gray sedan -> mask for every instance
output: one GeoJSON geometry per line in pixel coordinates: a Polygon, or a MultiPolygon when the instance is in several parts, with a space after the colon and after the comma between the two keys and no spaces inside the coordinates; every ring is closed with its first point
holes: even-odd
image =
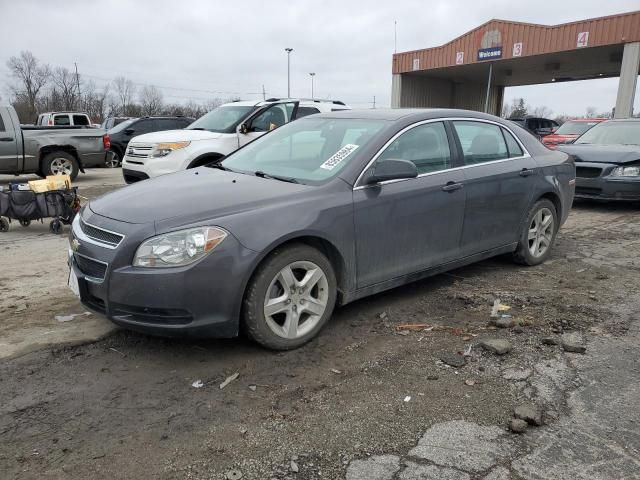
{"type": "Polygon", "coordinates": [[[75,219],[70,238],[70,285],[84,304],[124,327],[153,334],[230,337],[242,331],[259,343],[274,350],[296,348],[313,338],[329,319],[335,306],[499,254],[512,254],[517,262],[535,266],[549,257],[557,231],[567,217],[574,195],[575,167],[569,155],[546,149],[529,133],[507,121],[478,112],[433,109],[348,111],[309,116],[278,128],[231,154],[221,163],[167,175],[127,187],[90,202],[75,219]]]}

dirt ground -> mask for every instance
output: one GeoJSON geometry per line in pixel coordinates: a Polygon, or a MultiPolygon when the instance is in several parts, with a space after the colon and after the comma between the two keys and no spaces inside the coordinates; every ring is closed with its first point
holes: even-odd
{"type": "MultiPolygon", "coordinates": [[[[584,333],[588,346],[602,339],[625,338],[637,308],[631,300],[640,287],[640,207],[579,203],[561,231],[551,260],[538,268],[523,268],[501,257],[412,284],[340,308],[318,338],[295,352],[270,353],[243,339],[189,342],[155,338],[111,328],[107,320],[90,315],[59,323],[53,316],[85,311],[66,289],[66,241],[33,227],[28,233],[15,226],[0,238],[0,345],[6,358],[0,362],[0,470],[2,478],[56,478],[269,479],[273,478],[322,479],[362,478],[347,473],[350,463],[377,454],[403,454],[413,447],[427,429],[442,422],[462,420],[505,429],[516,405],[534,397],[546,407],[546,423],[560,422],[573,409],[566,399],[576,384],[571,361],[564,380],[558,380],[558,396],[539,382],[556,378],[551,363],[566,355],[559,346],[541,344],[541,338],[572,331],[584,333]],[[508,306],[518,326],[499,330],[489,324],[491,307],[496,297],[508,306]],[[489,337],[509,339],[514,351],[501,357],[481,350],[478,342],[489,337]],[[442,355],[467,351],[468,364],[455,369],[439,361],[442,355]],[[426,323],[427,330],[407,332],[396,328],[405,323],[426,323]],[[531,378],[516,381],[504,372],[535,370],[531,378]],[[235,372],[240,376],[223,389],[218,386],[235,372]],[[540,370],[549,361],[548,373],[540,370]],[[200,379],[202,388],[191,386],[200,379]]],[[[120,185],[111,171],[82,189],[88,197],[120,185]]],[[[511,471],[512,478],[547,478],[542,474],[523,477],[511,471]]]]}

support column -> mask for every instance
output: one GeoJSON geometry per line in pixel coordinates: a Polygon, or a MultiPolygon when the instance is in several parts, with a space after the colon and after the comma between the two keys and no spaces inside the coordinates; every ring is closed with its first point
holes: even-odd
{"type": "Polygon", "coordinates": [[[615,111],[615,118],[627,118],[632,116],[636,85],[640,67],[640,42],[624,44],[624,48],[620,75],[617,96],[615,111]]]}
{"type": "Polygon", "coordinates": [[[393,74],[392,77],[391,105],[391,108],[401,108],[402,83],[402,78],[401,74],[393,74]]]}

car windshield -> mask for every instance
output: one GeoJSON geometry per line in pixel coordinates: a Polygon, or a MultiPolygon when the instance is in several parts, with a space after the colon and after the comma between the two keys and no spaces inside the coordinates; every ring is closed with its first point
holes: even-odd
{"type": "Polygon", "coordinates": [[[636,145],[640,144],[640,121],[612,121],[598,124],[589,130],[576,140],[575,144],[601,144],[605,145],[622,144],[636,145]]]}
{"type": "Polygon", "coordinates": [[[120,123],[114,127],[109,130],[109,133],[117,133],[124,130],[130,126],[136,119],[130,119],[120,123]]]}
{"type": "Polygon", "coordinates": [[[591,128],[600,122],[588,122],[584,121],[580,122],[572,121],[567,121],[555,131],[555,134],[564,135],[580,135],[584,133],[591,128]]]}
{"type": "Polygon", "coordinates": [[[285,125],[267,134],[227,157],[222,163],[223,167],[244,173],[283,178],[303,183],[316,184],[322,183],[338,174],[356,156],[355,151],[365,145],[385,126],[386,122],[381,120],[320,118],[308,117],[285,125]]]}
{"type": "Polygon", "coordinates": [[[237,105],[228,105],[219,107],[206,114],[188,126],[187,129],[198,129],[221,133],[233,133],[239,124],[251,111],[255,109],[255,106],[237,105]]]}

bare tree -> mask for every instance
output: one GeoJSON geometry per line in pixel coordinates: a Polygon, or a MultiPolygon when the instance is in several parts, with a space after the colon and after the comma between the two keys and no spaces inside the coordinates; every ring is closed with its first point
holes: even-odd
{"type": "Polygon", "coordinates": [[[544,118],[548,118],[554,113],[551,109],[546,106],[539,106],[532,109],[531,110],[531,114],[534,116],[544,118]]]}
{"type": "Polygon", "coordinates": [[[114,78],[113,84],[116,94],[118,102],[119,100],[120,113],[124,115],[130,115],[131,113],[133,100],[135,95],[136,87],[132,81],[122,76],[114,78]]]}
{"type": "Polygon", "coordinates": [[[597,110],[595,107],[591,106],[589,106],[588,108],[587,106],[586,112],[585,114],[586,118],[593,118],[597,116],[597,110]]]}
{"type": "Polygon", "coordinates": [[[94,82],[90,81],[83,85],[83,101],[86,111],[92,120],[96,122],[101,122],[106,116],[108,107],[109,87],[107,84],[103,89],[98,90],[94,82]]]}
{"type": "Polygon", "coordinates": [[[139,98],[142,114],[149,116],[159,115],[163,109],[163,96],[161,91],[156,86],[144,86],[140,94],[139,98]]]}
{"type": "Polygon", "coordinates": [[[49,80],[50,74],[50,69],[48,65],[40,63],[30,51],[22,51],[19,56],[10,58],[7,62],[11,77],[13,77],[17,83],[11,87],[11,89],[17,101],[21,101],[26,104],[28,118],[34,119],[37,113],[36,105],[41,89],[46,85],[49,80]]]}
{"type": "Polygon", "coordinates": [[[77,108],[81,108],[78,101],[81,93],[78,90],[78,81],[75,74],[65,67],[56,67],[53,72],[52,78],[55,89],[60,96],[60,98],[62,105],[61,109],[68,110],[73,110],[77,108]]]}

